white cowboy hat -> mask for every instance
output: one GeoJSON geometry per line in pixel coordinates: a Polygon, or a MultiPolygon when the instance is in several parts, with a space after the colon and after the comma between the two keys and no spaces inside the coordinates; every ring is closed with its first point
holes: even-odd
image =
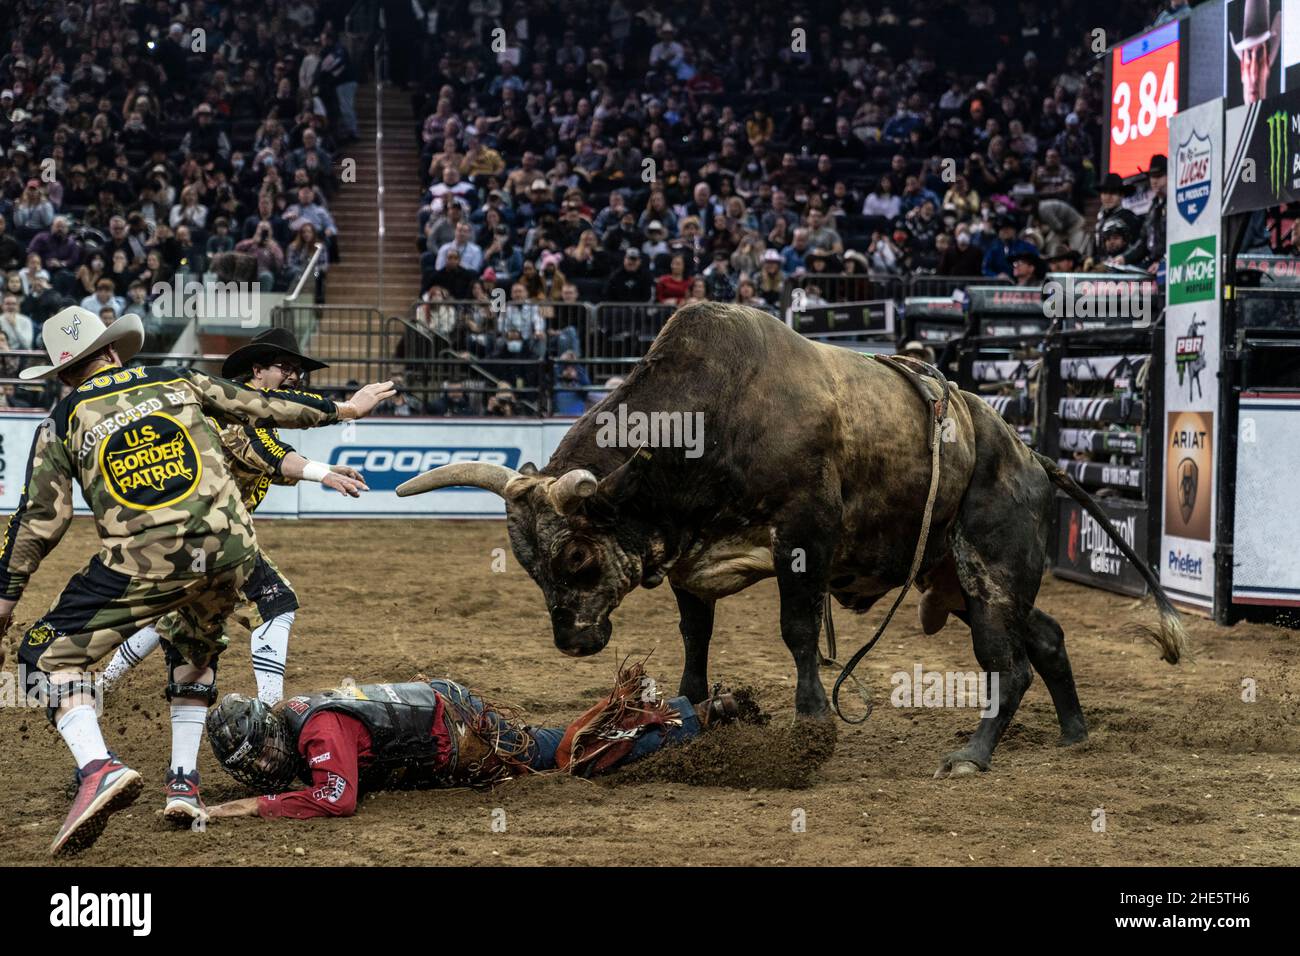
{"type": "Polygon", "coordinates": [[[1269,7],[1268,0],[1244,0],[1242,38],[1239,42],[1229,30],[1229,40],[1231,47],[1238,57],[1247,50],[1265,43],[1268,43],[1267,58],[1270,65],[1276,60],[1280,48],[1281,32],[1280,28],[1281,12],[1276,13],[1270,24],[1268,17],[1269,7]]]}
{"type": "Polygon", "coordinates": [[[19,372],[20,379],[29,380],[45,378],[76,363],[82,358],[116,342],[118,355],[124,363],[137,354],[143,345],[144,335],[140,317],[133,314],[123,315],[107,327],[96,314],[78,306],[69,306],[45,321],[42,328],[43,341],[53,364],[27,368],[19,372]]]}

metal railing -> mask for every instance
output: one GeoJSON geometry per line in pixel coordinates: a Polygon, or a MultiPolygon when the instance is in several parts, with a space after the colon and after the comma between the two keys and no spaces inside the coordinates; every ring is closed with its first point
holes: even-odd
{"type": "Polygon", "coordinates": [[[375,145],[377,178],[376,185],[378,271],[379,304],[383,306],[385,287],[385,197],[383,143],[384,136],[383,109],[383,91],[387,76],[387,48],[385,15],[381,7],[379,14],[379,28],[374,50],[374,88],[376,119],[375,145]]]}
{"type": "Polygon", "coordinates": [[[294,286],[284,300],[286,303],[293,304],[299,297],[309,276],[315,279],[319,279],[319,272],[318,265],[324,246],[322,242],[317,242],[313,249],[313,253],[307,264],[299,276],[294,286]]]}

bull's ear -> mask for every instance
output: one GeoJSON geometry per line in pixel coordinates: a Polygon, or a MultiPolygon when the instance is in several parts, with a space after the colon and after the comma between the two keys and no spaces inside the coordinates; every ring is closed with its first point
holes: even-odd
{"type": "Polygon", "coordinates": [[[535,476],[539,473],[537,468],[533,462],[526,462],[520,467],[519,472],[521,475],[530,476],[535,476]]]}
{"type": "Polygon", "coordinates": [[[652,456],[648,448],[642,447],[620,466],[600,481],[597,493],[599,497],[610,503],[619,503],[632,497],[638,492],[641,479],[645,473],[652,456]]]}

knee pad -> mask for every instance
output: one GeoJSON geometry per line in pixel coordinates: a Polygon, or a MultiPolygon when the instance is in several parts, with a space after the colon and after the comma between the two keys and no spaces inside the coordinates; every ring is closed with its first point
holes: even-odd
{"type": "Polygon", "coordinates": [[[30,686],[26,692],[30,695],[34,690],[40,699],[42,695],[46,701],[46,718],[52,726],[57,726],[59,708],[64,701],[79,694],[83,694],[95,699],[99,695],[95,682],[87,677],[78,677],[72,681],[56,683],[50,680],[48,674],[36,669],[27,679],[30,686]]]}
{"type": "Polygon", "coordinates": [[[168,642],[164,642],[168,672],[168,682],[165,689],[165,696],[169,702],[175,697],[196,697],[205,699],[209,706],[217,701],[216,673],[218,666],[218,658],[214,656],[206,665],[214,672],[210,682],[191,681],[187,682],[178,682],[175,678],[176,667],[190,663],[168,642]]]}

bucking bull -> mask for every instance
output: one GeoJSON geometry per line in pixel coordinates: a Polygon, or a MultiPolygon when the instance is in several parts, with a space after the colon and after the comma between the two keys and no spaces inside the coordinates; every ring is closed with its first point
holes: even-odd
{"type": "MultiPolygon", "coordinates": [[[[686,659],[679,693],[699,702],[708,696],[707,663],[716,601],[774,574],[780,593],[780,631],[797,667],[796,709],[800,716],[828,717],[828,702],[819,675],[819,636],[827,591],[844,607],[862,613],[909,576],[930,486],[932,408],[899,370],[850,350],[811,342],[765,313],[738,305],[700,303],[677,310],[625,382],[573,425],[544,469],[477,463],[447,464],[411,479],[397,490],[403,496],[459,485],[486,488],[504,497],[512,551],[544,593],[557,648],[571,656],[595,655],[611,640],[611,613],[632,589],[669,582],[678,604],[686,659]],[[620,447],[599,423],[620,406],[632,412],[703,413],[703,447],[691,457],[680,449],[620,447]]],[[[976,657],[984,671],[999,674],[997,711],[983,718],[966,746],[943,757],[938,776],[988,770],[991,755],[1037,670],[1052,695],[1064,744],[1083,741],[1088,733],[1059,624],[1034,604],[1042,578],[1055,486],[1088,511],[1145,578],[1159,610],[1159,626],[1149,631],[1169,663],[1177,663],[1187,641],[1178,615],[1145,562],[1125,543],[1099,506],[1052,461],[1027,448],[992,408],[975,395],[951,389],[931,527],[917,580],[922,628],[933,635],[953,613],[971,628],[976,657]]]]}

